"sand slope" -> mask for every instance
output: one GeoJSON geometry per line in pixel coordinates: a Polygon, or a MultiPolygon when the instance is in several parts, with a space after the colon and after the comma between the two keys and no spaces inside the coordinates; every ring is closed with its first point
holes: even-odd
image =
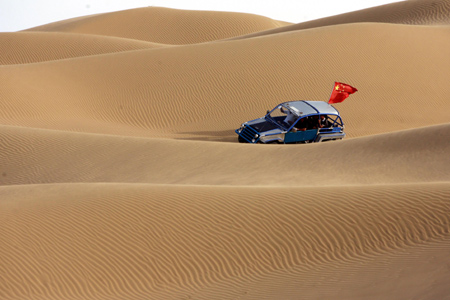
{"type": "Polygon", "coordinates": [[[177,10],[151,7],[66,20],[14,33],[0,33],[0,299],[450,299],[450,155],[450,84],[450,32],[449,17],[450,1],[427,0],[402,2],[300,24],[289,24],[250,14],[177,10]],[[337,106],[344,120],[347,138],[342,141],[302,145],[239,145],[234,131],[242,122],[262,116],[266,110],[289,99],[327,100],[334,81],[347,82],[360,90],[337,106]]]}
{"type": "MultiPolygon", "coordinates": [[[[3,286],[4,296],[28,296],[78,298],[85,296],[99,298],[122,298],[127,290],[132,297],[163,295],[173,299],[175,294],[187,296],[201,292],[201,285],[209,286],[215,283],[216,295],[226,298],[236,294],[236,287],[250,299],[255,292],[239,285],[240,281],[260,281],[275,271],[294,269],[283,285],[301,276],[303,270],[326,263],[355,261],[356,266],[352,273],[360,273],[365,269],[356,267],[377,255],[385,258],[394,249],[422,247],[425,242],[437,240],[444,250],[449,248],[445,238],[449,234],[450,218],[450,186],[446,184],[397,186],[308,189],[272,189],[169,186],[86,184],[39,185],[2,187],[2,227],[4,240],[0,243],[3,261],[9,265],[4,274],[11,279],[7,282],[16,287],[15,293],[3,286]],[[233,281],[235,288],[225,291],[219,285],[233,281]],[[23,267],[36,270],[39,274],[23,273],[23,267]],[[10,264],[20,259],[21,264],[10,264]]],[[[433,274],[437,279],[449,271],[442,270],[433,274]]]]}

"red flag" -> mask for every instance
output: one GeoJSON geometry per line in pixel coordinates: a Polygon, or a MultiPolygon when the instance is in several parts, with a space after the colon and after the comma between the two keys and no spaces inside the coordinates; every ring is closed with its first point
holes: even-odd
{"type": "Polygon", "coordinates": [[[347,84],[338,82],[335,82],[335,84],[328,102],[329,104],[342,102],[351,94],[356,93],[357,89],[347,84]]]}

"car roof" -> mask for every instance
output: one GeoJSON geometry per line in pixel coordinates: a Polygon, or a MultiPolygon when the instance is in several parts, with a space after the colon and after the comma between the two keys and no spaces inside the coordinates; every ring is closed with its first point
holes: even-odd
{"type": "Polygon", "coordinates": [[[288,108],[292,111],[299,116],[302,116],[314,114],[320,114],[339,115],[339,112],[331,105],[326,102],[322,101],[310,101],[303,100],[299,101],[291,101],[282,103],[282,105],[288,108]]]}

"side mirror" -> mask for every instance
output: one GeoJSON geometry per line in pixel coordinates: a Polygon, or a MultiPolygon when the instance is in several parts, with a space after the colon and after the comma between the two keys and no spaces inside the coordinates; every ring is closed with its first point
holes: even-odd
{"type": "Polygon", "coordinates": [[[267,110],[266,114],[269,114],[270,112],[270,110],[267,110]]]}

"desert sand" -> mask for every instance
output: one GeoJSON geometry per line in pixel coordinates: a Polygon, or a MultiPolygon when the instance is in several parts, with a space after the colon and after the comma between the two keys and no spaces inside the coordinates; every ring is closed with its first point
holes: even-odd
{"type": "Polygon", "coordinates": [[[409,0],[294,25],[256,15],[230,12],[191,11],[149,7],[66,20],[0,36],[0,299],[450,299],[450,0],[409,0]],[[257,118],[280,102],[295,100],[328,100],[334,81],[346,82],[359,89],[345,101],[335,105],[344,119],[347,136],[343,141],[297,145],[261,145],[239,144],[234,130],[243,122],[257,118]]]}

